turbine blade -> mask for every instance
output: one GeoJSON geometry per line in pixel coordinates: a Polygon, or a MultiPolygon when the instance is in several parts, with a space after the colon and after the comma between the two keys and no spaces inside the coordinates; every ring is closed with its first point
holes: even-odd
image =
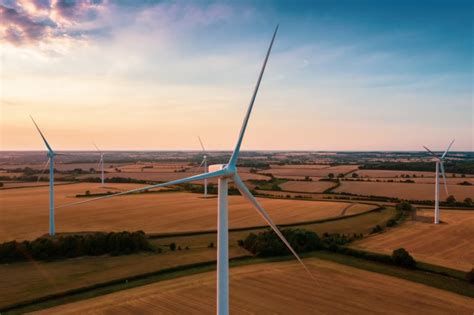
{"type": "Polygon", "coordinates": [[[296,258],[314,281],[319,284],[316,279],[303,262],[299,256],[289,243],[284,236],[273,222],[268,214],[250,192],[238,175],[234,175],[233,179],[238,189],[246,200],[250,202],[255,209],[262,217],[273,230],[281,240],[296,258]]]}
{"type": "Polygon", "coordinates": [[[68,207],[81,204],[100,200],[107,199],[118,196],[123,195],[140,192],[155,188],[163,187],[196,181],[218,177],[225,175],[225,170],[218,170],[218,171],[191,176],[186,178],[180,179],[158,184],[147,186],[140,188],[118,193],[105,196],[101,197],[94,198],[79,202],[71,203],[56,207],[56,208],[61,208],[68,207]]]}
{"type": "Polygon", "coordinates": [[[30,117],[37,129],[45,144],[49,152],[54,153],[54,152],[49,144],[46,139],[42,132],[35,121],[31,115],[30,116],[30,117]]]}
{"type": "Polygon", "coordinates": [[[207,152],[200,137],[198,136],[199,141],[201,146],[204,153],[205,154],[207,154],[207,152]]]}
{"type": "Polygon", "coordinates": [[[453,144],[455,140],[456,139],[453,139],[446,150],[441,157],[441,159],[444,159],[450,149],[453,144]]]}
{"type": "Polygon", "coordinates": [[[433,152],[425,146],[422,147],[425,148],[426,152],[427,151],[436,158],[439,159],[439,157],[433,152]]]}
{"type": "Polygon", "coordinates": [[[443,178],[444,186],[446,193],[447,196],[449,196],[447,185],[446,176],[445,174],[444,163],[443,161],[440,161],[440,165],[441,171],[443,178]]]}
{"type": "MultiPolygon", "coordinates": [[[[43,166],[42,170],[39,176],[38,177],[37,182],[38,184],[40,180],[46,169],[50,162],[51,158],[48,158],[48,159],[43,166]]],[[[52,174],[49,175],[52,176],[52,174]]]]}
{"type": "Polygon", "coordinates": [[[102,152],[94,142],[93,143],[94,147],[96,148],[99,153],[103,153],[102,152]]]}
{"type": "Polygon", "coordinates": [[[199,168],[202,167],[206,159],[204,158],[199,166],[199,168]]]}
{"type": "Polygon", "coordinates": [[[240,148],[247,126],[252,110],[256,97],[263,75],[270,54],[279,26],[278,24],[276,27],[271,41],[262,67],[249,105],[247,112],[242,125],[237,143],[231,157],[229,161],[229,165],[234,165],[235,167],[240,152],[240,148]]]}

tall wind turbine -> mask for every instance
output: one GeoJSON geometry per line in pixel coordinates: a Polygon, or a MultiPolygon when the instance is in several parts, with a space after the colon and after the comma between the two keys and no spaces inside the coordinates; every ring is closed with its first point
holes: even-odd
{"type": "MultiPolygon", "coordinates": [[[[55,153],[47,141],[45,137],[33,118],[34,117],[30,116],[40,135],[41,136],[48,151],[47,156],[48,156],[48,160],[45,165],[43,170],[43,172],[49,162],[49,178],[50,202],[49,225],[49,236],[55,236],[55,216],[54,209],[55,211],[54,202],[54,160],[57,153],[55,153]]],[[[39,176],[38,179],[39,181],[39,176]]]]}
{"type": "Polygon", "coordinates": [[[100,159],[98,165],[100,167],[101,173],[101,183],[103,187],[104,185],[104,154],[98,147],[95,143],[93,143],[95,147],[99,153],[100,155],[100,159]]]}
{"type": "Polygon", "coordinates": [[[257,200],[250,192],[237,173],[237,162],[239,155],[242,142],[260,84],[271,50],[278,29],[278,25],[275,30],[262,67],[242,125],[236,145],[228,164],[210,165],[209,172],[185,178],[132,190],[111,195],[65,205],[68,206],[109,198],[126,194],[146,191],[150,189],[180,184],[214,178],[218,178],[218,214],[217,231],[218,237],[217,260],[217,314],[222,315],[227,315],[229,312],[229,265],[228,242],[228,182],[232,179],[244,198],[250,203],[277,235],[301,264],[308,273],[311,278],[316,281],[312,274],[286,239],[257,200]]]}
{"type": "MultiPolygon", "coordinates": [[[[207,159],[207,152],[200,137],[198,136],[199,141],[203,151],[203,159],[200,165],[200,167],[204,166],[204,173],[206,173],[208,172],[207,159]]],[[[204,197],[207,197],[207,179],[204,179],[204,197]]]]}
{"type": "Polygon", "coordinates": [[[439,224],[440,220],[439,199],[439,174],[440,168],[443,178],[443,180],[446,193],[447,197],[449,195],[447,187],[445,171],[444,166],[444,161],[448,152],[450,149],[455,140],[453,139],[444,153],[440,156],[437,155],[425,146],[422,146],[433,156],[436,163],[436,167],[435,190],[435,211],[434,222],[435,224],[439,224]]]}

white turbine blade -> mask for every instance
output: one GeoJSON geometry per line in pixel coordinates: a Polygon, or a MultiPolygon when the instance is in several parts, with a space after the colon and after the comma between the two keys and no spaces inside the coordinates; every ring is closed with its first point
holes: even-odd
{"type": "Polygon", "coordinates": [[[199,166],[199,168],[202,167],[206,159],[207,158],[204,158],[199,166]]]}
{"type": "Polygon", "coordinates": [[[318,282],[303,262],[299,256],[286,239],[275,224],[273,222],[268,214],[258,202],[245,185],[242,181],[238,175],[234,175],[233,179],[238,189],[246,200],[250,202],[257,211],[272,229],[291,252],[301,264],[306,271],[311,277],[314,281],[318,282]]]}
{"type": "Polygon", "coordinates": [[[93,143],[94,147],[96,148],[99,153],[103,153],[102,152],[94,142],[93,143]]]}
{"type": "Polygon", "coordinates": [[[427,151],[436,158],[439,159],[439,157],[433,152],[425,146],[422,147],[425,148],[426,152],[427,151]]]}
{"type": "Polygon", "coordinates": [[[444,162],[442,161],[438,164],[440,164],[441,171],[443,178],[444,185],[447,197],[448,196],[449,196],[447,185],[445,171],[444,166],[444,162]]]}
{"type": "Polygon", "coordinates": [[[164,183],[147,186],[140,188],[118,193],[105,196],[101,197],[94,198],[83,201],[72,203],[66,204],[55,208],[61,208],[68,207],[81,204],[110,198],[118,196],[123,195],[140,192],[156,188],[163,187],[185,183],[207,179],[213,178],[225,175],[226,170],[218,170],[218,171],[207,173],[197,175],[164,183]]]}
{"type": "Polygon", "coordinates": [[[249,105],[247,112],[242,125],[237,143],[235,148],[229,161],[229,165],[236,165],[240,150],[241,145],[245,132],[252,110],[256,97],[263,75],[266,66],[278,29],[279,26],[277,25],[275,30],[269,47],[262,67],[249,105]]]}
{"type": "Polygon", "coordinates": [[[54,152],[49,144],[46,139],[42,132],[31,115],[30,116],[30,117],[37,129],[45,144],[49,152],[54,153],[54,152]]]}
{"type": "MultiPolygon", "coordinates": [[[[40,180],[46,169],[50,162],[51,158],[48,158],[48,159],[43,166],[42,170],[39,176],[38,177],[37,182],[38,184],[40,180]]],[[[51,177],[51,174],[50,175],[51,177]]]]}
{"type": "Polygon", "coordinates": [[[207,152],[200,137],[198,136],[199,141],[201,146],[204,153],[205,154],[207,154],[207,152]]]}
{"type": "Polygon", "coordinates": [[[444,159],[450,149],[453,144],[455,140],[454,138],[451,143],[450,143],[448,147],[441,157],[441,159],[444,159]]]}
{"type": "Polygon", "coordinates": [[[98,165],[99,169],[103,163],[103,157],[101,154],[101,157],[99,161],[98,165]]]}

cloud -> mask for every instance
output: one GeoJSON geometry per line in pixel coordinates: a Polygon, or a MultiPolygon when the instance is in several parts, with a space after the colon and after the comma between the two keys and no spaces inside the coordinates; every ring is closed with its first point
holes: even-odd
{"type": "Polygon", "coordinates": [[[82,39],[89,33],[93,27],[90,22],[98,20],[103,4],[101,1],[87,0],[57,0],[52,2],[48,0],[16,1],[0,0],[0,42],[11,44],[17,46],[23,46],[49,43],[65,39],[69,42],[71,38],[82,39]]]}

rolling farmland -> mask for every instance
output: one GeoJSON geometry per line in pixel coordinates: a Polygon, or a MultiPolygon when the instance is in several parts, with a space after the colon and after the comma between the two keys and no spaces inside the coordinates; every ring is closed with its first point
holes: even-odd
{"type": "MultiPolygon", "coordinates": [[[[83,205],[57,209],[56,214],[57,232],[140,230],[150,233],[178,232],[216,229],[216,198],[202,198],[201,194],[183,193],[167,193],[151,194],[129,195],[83,205]]],[[[0,190],[0,198],[2,205],[0,240],[23,239],[32,239],[46,233],[48,225],[48,187],[0,190]]],[[[339,216],[349,204],[342,202],[306,201],[274,199],[259,199],[277,224],[301,222],[339,216]]],[[[75,198],[75,194],[83,194],[87,189],[92,193],[112,191],[121,191],[144,186],[142,185],[114,184],[101,189],[100,184],[80,183],[82,184],[63,185],[56,187],[56,199],[58,205],[85,200],[84,198],[75,198]]],[[[230,228],[265,225],[260,217],[240,196],[230,196],[230,228]]],[[[376,207],[369,205],[357,205],[357,211],[366,211],[376,207]]]]}
{"type": "MultiPolygon", "coordinates": [[[[470,298],[405,280],[316,259],[304,259],[321,286],[311,280],[302,268],[295,261],[257,264],[231,268],[230,275],[230,311],[235,314],[250,313],[281,314],[350,313],[397,314],[419,314],[421,307],[424,313],[437,314],[453,313],[470,315],[474,307],[474,300],[470,298]]],[[[156,283],[43,310],[34,314],[113,314],[126,310],[126,312],[163,314],[172,313],[196,313],[209,314],[215,311],[215,272],[208,272],[156,283]]]]}
{"type": "Polygon", "coordinates": [[[409,251],[415,258],[423,261],[456,269],[467,271],[474,267],[474,211],[459,211],[451,210],[441,211],[441,224],[437,225],[433,224],[433,210],[418,211],[418,220],[406,222],[399,228],[393,229],[381,234],[372,236],[356,242],[353,246],[371,251],[390,253],[395,249],[402,247],[409,251]]]}

